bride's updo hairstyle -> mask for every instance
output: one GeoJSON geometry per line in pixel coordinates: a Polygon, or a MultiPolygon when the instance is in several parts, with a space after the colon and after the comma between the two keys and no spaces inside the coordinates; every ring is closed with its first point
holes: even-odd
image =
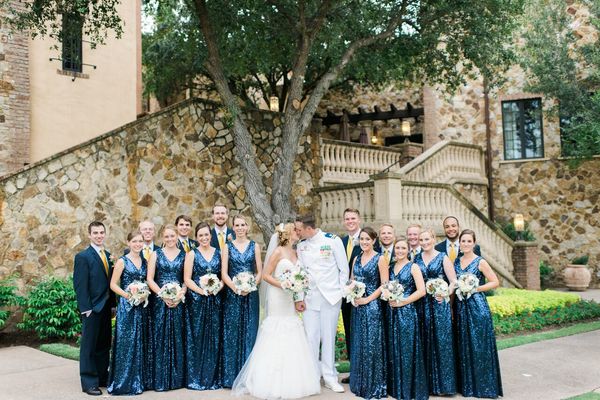
{"type": "Polygon", "coordinates": [[[281,223],[276,227],[276,231],[278,235],[278,245],[281,246],[286,246],[288,245],[291,238],[291,233],[295,226],[293,223],[289,223],[285,224],[281,223]]]}

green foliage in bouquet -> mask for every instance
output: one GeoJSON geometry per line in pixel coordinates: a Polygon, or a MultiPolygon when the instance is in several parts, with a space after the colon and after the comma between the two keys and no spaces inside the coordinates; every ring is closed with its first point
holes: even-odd
{"type": "Polygon", "coordinates": [[[24,302],[23,307],[24,315],[22,323],[18,324],[19,329],[35,331],[40,339],[53,338],[71,338],[76,337],[81,330],[81,322],[71,278],[62,279],[55,277],[50,277],[36,283],[38,284],[31,287],[30,291],[24,302]]]}
{"type": "Polygon", "coordinates": [[[0,280],[0,330],[4,327],[10,315],[10,311],[6,309],[11,306],[20,304],[22,298],[16,294],[17,287],[14,284],[14,277],[10,277],[0,280]]]}

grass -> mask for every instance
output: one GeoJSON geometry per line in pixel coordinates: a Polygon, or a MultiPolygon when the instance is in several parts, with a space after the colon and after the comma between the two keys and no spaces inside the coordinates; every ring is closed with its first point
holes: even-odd
{"type": "Polygon", "coordinates": [[[558,338],[600,329],[600,321],[593,321],[591,322],[579,323],[574,325],[554,330],[507,338],[498,339],[497,344],[498,350],[504,349],[540,341],[558,338]]]}
{"type": "Polygon", "coordinates": [[[338,372],[339,373],[345,373],[350,372],[350,362],[348,361],[337,361],[335,365],[338,372]]]}
{"type": "Polygon", "coordinates": [[[44,344],[40,345],[39,350],[61,357],[69,359],[79,361],[79,348],[77,347],[62,343],[53,343],[51,344],[44,344]]]}
{"type": "Polygon", "coordinates": [[[600,400],[600,393],[590,392],[584,394],[572,397],[563,400],[600,400]]]}

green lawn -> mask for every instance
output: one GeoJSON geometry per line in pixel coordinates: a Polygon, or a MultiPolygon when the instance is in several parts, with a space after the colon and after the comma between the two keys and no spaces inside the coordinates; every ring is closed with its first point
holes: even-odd
{"type": "Polygon", "coordinates": [[[576,324],[567,327],[554,330],[507,338],[499,339],[497,341],[498,350],[506,349],[512,347],[523,345],[540,341],[558,338],[600,329],[600,321],[591,321],[593,322],[588,322],[576,324]]]}
{"type": "Polygon", "coordinates": [[[590,392],[584,394],[568,398],[563,400],[600,400],[600,393],[590,392]]]}
{"type": "Polygon", "coordinates": [[[79,360],[79,348],[77,347],[62,343],[54,343],[50,344],[43,344],[38,348],[42,351],[61,357],[73,360],[79,360]]]}

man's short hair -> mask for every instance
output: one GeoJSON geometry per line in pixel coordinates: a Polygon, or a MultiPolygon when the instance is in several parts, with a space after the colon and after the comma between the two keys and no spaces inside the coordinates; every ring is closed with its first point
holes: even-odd
{"type": "Polygon", "coordinates": [[[380,232],[383,227],[388,227],[392,229],[393,232],[394,230],[394,226],[392,224],[388,223],[383,223],[383,225],[382,223],[379,229],[380,232]]]}
{"type": "Polygon", "coordinates": [[[358,209],[354,208],[346,208],[343,213],[344,218],[347,212],[348,213],[354,213],[358,215],[360,218],[360,213],[358,209]]]}
{"type": "Polygon", "coordinates": [[[301,222],[304,226],[310,227],[314,229],[316,228],[316,220],[314,215],[312,214],[304,214],[306,215],[298,216],[296,219],[297,222],[301,222]]]}
{"type": "Polygon", "coordinates": [[[417,223],[412,223],[407,226],[407,231],[409,228],[413,228],[415,227],[420,229],[420,230],[422,229],[422,225],[421,225],[417,223]]]}
{"type": "Polygon", "coordinates": [[[106,231],[105,225],[102,222],[98,221],[92,221],[88,226],[88,233],[91,234],[92,228],[95,227],[101,227],[106,231]]]}
{"type": "Polygon", "coordinates": [[[177,226],[180,220],[182,220],[186,221],[190,223],[190,227],[192,225],[192,221],[191,217],[190,217],[186,215],[178,215],[175,221],[175,225],[177,226]]]}
{"type": "Polygon", "coordinates": [[[212,213],[214,214],[215,210],[215,208],[220,207],[226,208],[225,209],[228,214],[229,211],[227,207],[223,204],[215,204],[212,209],[212,213]]]}
{"type": "Polygon", "coordinates": [[[442,226],[445,226],[445,222],[449,219],[454,219],[459,227],[460,225],[458,219],[456,217],[449,215],[451,216],[447,216],[443,219],[442,224],[442,226]]]}

